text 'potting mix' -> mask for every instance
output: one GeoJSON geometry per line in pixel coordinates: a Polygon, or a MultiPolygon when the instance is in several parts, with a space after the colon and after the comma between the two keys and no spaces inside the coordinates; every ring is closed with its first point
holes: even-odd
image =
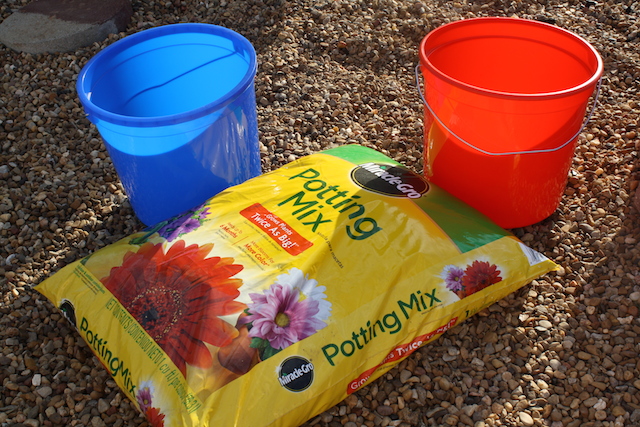
{"type": "MultiPolygon", "coordinates": [[[[346,233],[352,240],[365,240],[383,229],[375,219],[367,215],[366,206],[357,200],[363,197],[342,188],[337,184],[333,185],[322,179],[321,172],[313,168],[309,168],[289,178],[289,180],[301,180],[303,189],[279,203],[278,206],[288,206],[296,208],[292,213],[302,224],[314,232],[318,231],[320,226],[334,222],[327,213],[321,211],[328,206],[339,213],[346,213],[354,222],[345,226],[346,233]]],[[[352,182],[362,189],[375,193],[393,197],[415,199],[419,198],[429,190],[429,184],[420,176],[403,167],[390,164],[370,162],[356,166],[352,171],[350,175],[352,182]]]]}
{"type": "Polygon", "coordinates": [[[416,313],[423,314],[443,304],[437,287],[429,289],[417,290],[404,299],[396,300],[397,309],[390,310],[376,319],[368,320],[365,325],[354,328],[350,335],[347,333],[342,342],[338,341],[326,344],[322,348],[323,355],[331,366],[336,366],[341,356],[348,358],[362,350],[377,338],[385,334],[393,335],[401,331],[405,323],[416,313]]]}
{"type": "Polygon", "coordinates": [[[325,213],[319,211],[328,206],[338,213],[347,213],[349,219],[356,220],[344,226],[346,233],[352,240],[363,240],[382,230],[375,219],[367,216],[366,206],[356,201],[362,197],[343,189],[337,184],[331,184],[321,178],[321,174],[317,169],[309,168],[297,174],[292,176],[288,180],[300,180],[303,189],[277,204],[280,206],[285,206],[296,208],[292,213],[301,224],[308,227],[312,232],[316,232],[322,224],[328,224],[334,221],[325,213]]]}

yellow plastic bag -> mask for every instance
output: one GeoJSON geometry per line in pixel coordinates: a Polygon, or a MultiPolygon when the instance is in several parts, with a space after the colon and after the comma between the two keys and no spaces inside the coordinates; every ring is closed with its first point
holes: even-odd
{"type": "Polygon", "coordinates": [[[469,207],[382,154],[360,146],[344,146],[304,158],[221,193],[195,209],[122,240],[68,266],[35,287],[61,309],[119,385],[154,426],[236,426],[299,425],[375,379],[423,345],[484,308],[556,266],[469,207]]]}

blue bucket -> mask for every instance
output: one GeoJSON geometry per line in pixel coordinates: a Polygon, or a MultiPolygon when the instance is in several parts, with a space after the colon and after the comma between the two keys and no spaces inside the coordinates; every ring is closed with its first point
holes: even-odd
{"type": "Polygon", "coordinates": [[[125,38],[104,49],[86,64],[78,77],[77,92],[89,120],[96,125],[136,214],[144,224],[153,225],[195,207],[224,189],[261,174],[254,83],[257,66],[255,50],[249,41],[234,31],[210,24],[173,24],[143,31],[125,38]]]}

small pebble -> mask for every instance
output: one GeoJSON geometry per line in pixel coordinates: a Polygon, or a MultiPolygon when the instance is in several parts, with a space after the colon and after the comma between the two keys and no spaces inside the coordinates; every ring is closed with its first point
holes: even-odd
{"type": "Polygon", "coordinates": [[[552,328],[553,324],[547,320],[542,320],[539,322],[539,326],[545,329],[545,330],[548,329],[552,328]]]}
{"type": "Polygon", "coordinates": [[[51,395],[53,391],[51,387],[47,386],[43,386],[43,387],[36,389],[36,393],[40,395],[41,397],[45,398],[51,395]]]}
{"type": "Polygon", "coordinates": [[[520,421],[523,426],[532,426],[534,425],[534,421],[530,414],[529,414],[525,412],[521,412],[518,414],[520,421]]]}
{"type": "Polygon", "coordinates": [[[393,408],[387,405],[381,405],[377,407],[376,411],[382,416],[386,416],[390,415],[394,413],[393,408]]]}
{"type": "Polygon", "coordinates": [[[41,384],[42,377],[41,374],[35,374],[32,378],[32,385],[36,387],[40,386],[41,384]]]}

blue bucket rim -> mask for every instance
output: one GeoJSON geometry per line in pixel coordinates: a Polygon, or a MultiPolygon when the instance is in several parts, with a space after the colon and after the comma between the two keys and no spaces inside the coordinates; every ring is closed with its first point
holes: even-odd
{"type": "Polygon", "coordinates": [[[194,120],[203,117],[224,107],[232,102],[243,92],[252,85],[257,71],[257,56],[253,45],[242,35],[230,29],[213,24],[199,23],[179,23],[165,25],[148,29],[125,37],[106,47],[91,58],[80,71],[76,84],[76,91],[90,121],[95,118],[117,125],[139,127],[152,127],[169,126],[194,120]],[[210,103],[188,111],[171,115],[147,117],[137,117],[118,114],[104,109],[94,104],[88,96],[85,87],[87,74],[102,60],[109,55],[115,55],[139,43],[155,38],[182,33],[203,33],[221,36],[240,43],[247,51],[251,53],[247,71],[239,83],[224,95],[210,103]]]}

